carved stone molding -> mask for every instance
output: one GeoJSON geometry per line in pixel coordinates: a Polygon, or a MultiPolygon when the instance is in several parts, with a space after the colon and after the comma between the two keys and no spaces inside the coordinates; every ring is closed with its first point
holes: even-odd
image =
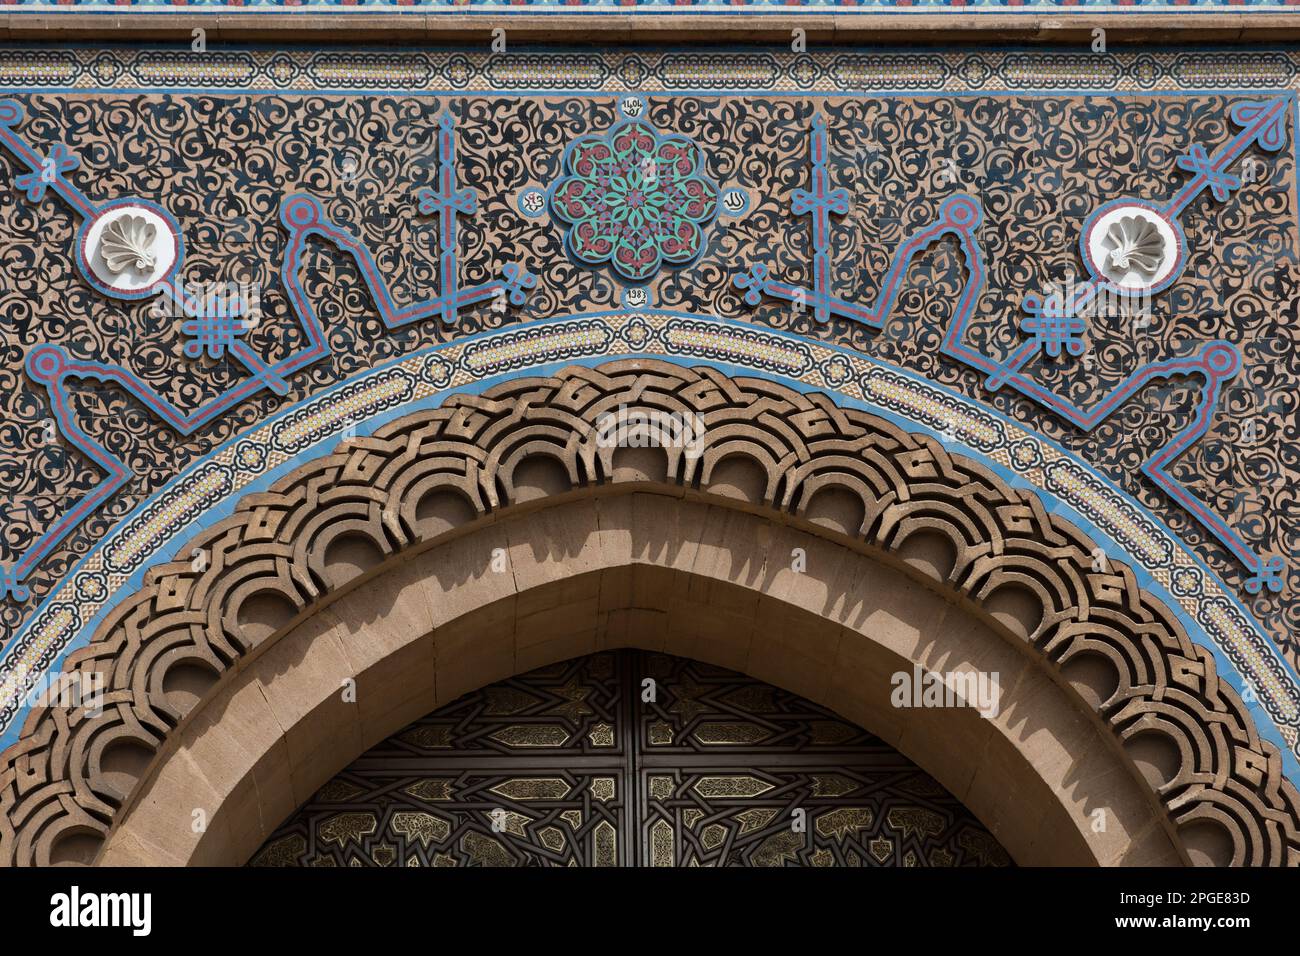
{"type": "Polygon", "coordinates": [[[660,488],[784,521],[896,565],[982,617],[1089,707],[1164,812],[1184,858],[1257,865],[1300,864],[1300,794],[1284,776],[1279,752],[1259,735],[1240,698],[1218,675],[1211,653],[1192,642],[1169,610],[1142,590],[1132,572],[1119,562],[1094,571],[1093,542],[1030,494],[1010,487],[978,463],[950,455],[933,439],[910,435],[873,416],[762,380],[644,360],[566,369],[552,377],[519,379],[396,421],[292,472],[267,493],[247,496],[233,514],[182,549],[183,560],[160,566],[103,621],[91,645],[69,656],[64,671],[107,675],[103,713],[54,708],[34,709],[19,741],[0,757],[0,860],[13,866],[93,859],[186,717],[225,680],[370,569],[399,553],[420,551],[497,516],[623,488],[660,488]],[[617,447],[600,440],[599,418],[621,408],[672,413],[704,424],[697,448],[617,447]],[[204,550],[207,564],[190,561],[193,547],[204,550]]]}

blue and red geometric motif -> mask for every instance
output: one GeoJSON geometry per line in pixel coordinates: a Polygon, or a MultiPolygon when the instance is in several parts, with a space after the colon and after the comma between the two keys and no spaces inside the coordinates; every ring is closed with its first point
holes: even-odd
{"type": "Polygon", "coordinates": [[[190,358],[199,358],[205,351],[210,358],[219,359],[228,353],[233,353],[238,344],[236,338],[245,334],[250,328],[249,324],[237,316],[226,314],[212,314],[193,318],[181,324],[181,332],[192,339],[184,347],[184,354],[190,358]]]}
{"type": "Polygon", "coordinates": [[[943,235],[956,237],[969,273],[940,346],[944,353],[984,373],[990,390],[1009,385],[1085,432],[1093,430],[1150,382],[1195,375],[1205,383],[1192,420],[1141,466],[1142,473],[1214,534],[1250,572],[1242,585],[1248,593],[1282,590],[1284,562],[1278,555],[1262,560],[1241,538],[1238,533],[1167,473],[1168,466],[1207,432],[1223,386],[1241,369],[1241,355],[1232,343],[1216,341],[1203,345],[1194,356],[1152,362],[1143,366],[1090,407],[1075,405],[1021,370],[1040,350],[1051,356],[1082,354],[1084,325],[1080,314],[1098,288],[1110,282],[1090,257],[1086,236],[1103,213],[1118,203],[1139,203],[1169,224],[1178,238],[1177,260],[1154,292],[1171,284],[1185,263],[1185,243],[1175,217],[1206,188],[1217,198],[1240,186],[1239,180],[1223,171],[1252,144],[1273,152],[1284,144],[1288,98],[1237,105],[1230,116],[1242,130],[1212,157],[1195,148],[1181,167],[1195,174],[1162,206],[1126,199],[1103,205],[1085,223],[1080,243],[1084,263],[1094,279],[1069,298],[1027,296],[1023,305],[1029,314],[1020,327],[1034,336],[1001,360],[966,345],[966,335],[986,278],[983,257],[974,234],[982,216],[975,198],[961,193],[944,200],[936,220],[907,239],[896,251],[873,306],[866,307],[833,295],[824,253],[829,212],[840,211],[837,200],[832,202],[826,184],[826,129],[819,116],[809,134],[812,188],[797,195],[791,211],[813,217],[814,261],[812,289],[776,279],[761,262],[732,278],[747,304],[755,306],[766,296],[788,301],[800,309],[811,304],[816,320],[826,322],[834,315],[878,329],[883,328],[895,306],[907,268],[918,252],[943,235]]]}
{"type": "Polygon", "coordinates": [[[681,265],[696,260],[706,248],[705,228],[718,216],[719,188],[703,171],[703,153],[695,143],[682,135],[664,136],[637,118],[645,108],[638,98],[626,98],[619,108],[626,119],[601,136],[585,136],[572,143],[565,152],[564,165],[567,175],[551,188],[551,206],[556,217],[570,225],[564,240],[570,256],[592,267],[608,262],[619,277],[633,284],[648,281],[664,264],[681,265]]]}
{"type": "Polygon", "coordinates": [[[78,157],[68,154],[63,144],[54,144],[47,158],[41,161],[39,170],[18,176],[15,180],[15,186],[26,194],[29,201],[36,203],[42,201],[47,187],[54,182],[55,178],[78,168],[80,161],[78,157]]]}
{"type": "Polygon", "coordinates": [[[212,300],[189,295],[183,282],[173,281],[183,262],[183,243],[174,220],[158,205],[137,198],[94,203],[63,175],[78,164],[57,144],[46,161],[12,129],[23,119],[23,108],[13,100],[0,100],[0,144],[29,167],[40,185],[23,186],[28,197],[43,196],[47,187],[84,219],[78,235],[78,267],[87,281],[102,293],[129,300],[161,295],[186,317],[181,331],[192,339],[183,349],[188,356],[230,354],[242,362],[251,376],[195,409],[184,411],[130,370],[118,365],[78,359],[62,346],[42,345],[30,351],[25,364],[29,377],[47,391],[57,428],[74,446],[105,472],[106,477],[42,534],[11,568],[0,568],[0,595],[26,601],[30,590],[21,583],[75,526],[131,480],[130,468],[81,429],[69,399],[69,380],[93,380],[120,386],[180,434],[189,435],[253,394],[266,389],[283,396],[288,390],[287,377],[332,354],[315,306],[305,293],[299,277],[308,237],[319,236],[353,257],[385,326],[390,329],[436,316],[449,323],[460,308],[490,300],[520,304],[537,279],[519,264],[506,264],[502,279],[461,289],[457,275],[455,213],[474,209],[473,195],[456,189],[454,126],[449,114],[440,119],[439,193],[420,196],[421,211],[442,213],[440,240],[442,283],[438,296],[398,308],[370,250],[360,240],[328,219],[318,199],[302,193],[287,196],[279,216],[290,236],[280,274],[308,344],[280,360],[269,365],[240,338],[248,329],[239,298],[216,307],[212,300]],[[84,238],[90,225],[108,213],[129,204],[157,213],[174,229],[175,258],[166,272],[146,288],[125,293],[104,284],[87,263],[84,238]]]}
{"type": "Polygon", "coordinates": [[[1242,181],[1238,177],[1221,172],[1214,167],[1203,146],[1195,143],[1186,155],[1177,160],[1178,167],[1204,178],[1215,199],[1220,202],[1227,202],[1230,191],[1240,187],[1242,181]]]}

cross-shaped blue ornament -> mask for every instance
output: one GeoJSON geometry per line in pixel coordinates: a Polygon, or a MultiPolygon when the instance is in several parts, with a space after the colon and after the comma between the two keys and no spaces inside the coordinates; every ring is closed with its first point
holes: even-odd
{"type": "Polygon", "coordinates": [[[43,199],[46,189],[65,173],[75,170],[79,165],[79,157],[68,153],[64,144],[56,144],[51,148],[48,158],[42,161],[39,169],[16,177],[15,184],[18,189],[24,191],[31,202],[38,203],[43,199]]]}
{"type": "Polygon", "coordinates": [[[1221,172],[1216,169],[1202,146],[1198,144],[1192,146],[1187,154],[1177,159],[1177,166],[1186,171],[1205,177],[1214,198],[1221,202],[1227,201],[1230,191],[1240,187],[1241,182],[1238,177],[1221,172]]]}

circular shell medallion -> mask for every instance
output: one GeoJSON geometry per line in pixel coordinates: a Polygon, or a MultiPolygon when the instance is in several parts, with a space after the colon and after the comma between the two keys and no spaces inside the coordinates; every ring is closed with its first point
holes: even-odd
{"type": "Polygon", "coordinates": [[[1105,209],[1088,225],[1083,244],[1091,269],[1097,278],[1120,290],[1139,292],[1161,290],[1173,280],[1183,261],[1181,238],[1166,216],[1153,206],[1134,202],[1116,203],[1105,209]]]}
{"type": "Polygon", "coordinates": [[[179,231],[173,219],[153,204],[135,200],[106,205],[83,224],[78,247],[78,264],[88,280],[105,294],[120,298],[140,298],[148,295],[154,286],[169,279],[178,264],[182,247],[179,231]]]}

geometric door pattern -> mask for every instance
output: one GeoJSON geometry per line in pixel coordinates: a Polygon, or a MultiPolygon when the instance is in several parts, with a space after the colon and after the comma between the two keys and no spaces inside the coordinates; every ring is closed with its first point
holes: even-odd
{"type": "Polygon", "coordinates": [[[624,649],[551,665],[474,692],[428,715],[367,752],[323,787],[269,838],[250,863],[268,866],[1010,866],[1006,852],[977,820],[936,781],[883,741],[803,698],[732,671],[662,654],[624,649]]]}

